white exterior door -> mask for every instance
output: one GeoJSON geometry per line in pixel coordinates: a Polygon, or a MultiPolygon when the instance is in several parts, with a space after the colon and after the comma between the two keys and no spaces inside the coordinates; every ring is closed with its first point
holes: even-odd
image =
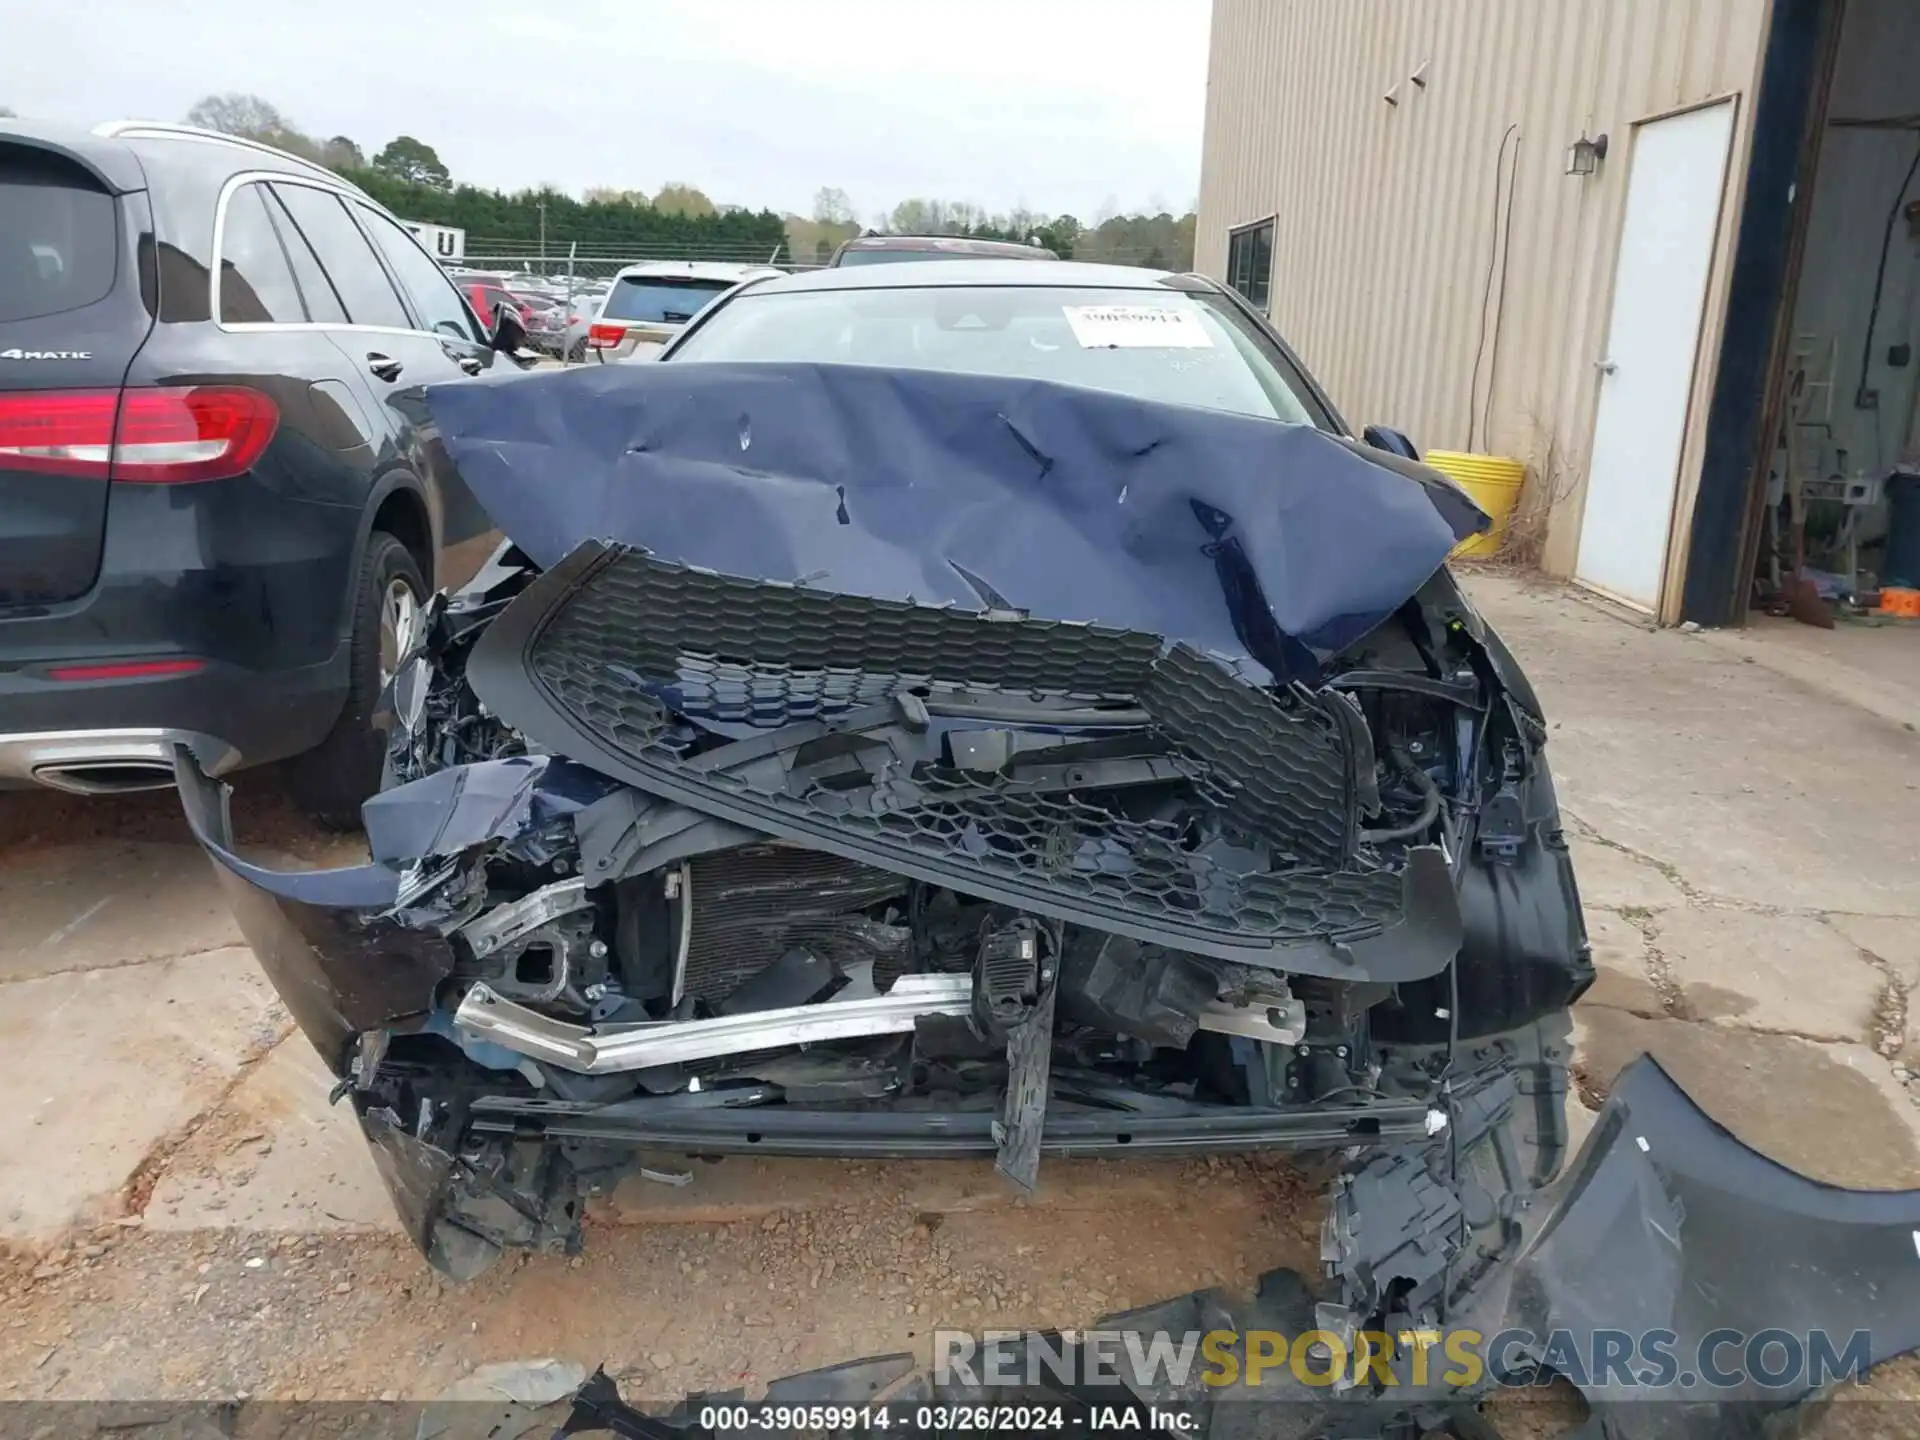
{"type": "Polygon", "coordinates": [[[1634,143],[1606,353],[1599,361],[1602,375],[1575,574],[1580,583],[1650,612],[1659,608],[1690,398],[1726,176],[1736,106],[1729,101],[1640,125],[1634,143]]]}

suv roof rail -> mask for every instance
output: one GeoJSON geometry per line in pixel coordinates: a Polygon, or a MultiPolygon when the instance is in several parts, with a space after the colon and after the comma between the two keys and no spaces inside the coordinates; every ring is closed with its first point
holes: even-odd
{"type": "Polygon", "coordinates": [[[364,193],[350,181],[324,166],[308,158],[258,140],[183,123],[146,120],[119,120],[101,123],[91,133],[103,138],[124,138],[144,135],[221,142],[271,155],[328,178],[336,184],[357,194],[364,193]]]}

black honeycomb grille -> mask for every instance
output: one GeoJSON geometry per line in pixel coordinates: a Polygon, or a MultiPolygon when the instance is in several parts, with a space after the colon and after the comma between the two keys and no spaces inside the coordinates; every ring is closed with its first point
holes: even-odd
{"type": "Polygon", "coordinates": [[[1152,636],[1117,629],[1039,621],[991,622],[971,613],[725,577],[662,562],[635,552],[614,552],[541,636],[541,649],[583,647],[596,664],[614,663],[651,676],[673,675],[683,656],[751,661],[726,670],[729,680],[805,674],[850,685],[865,677],[973,679],[1006,689],[1095,694],[1132,691],[1160,654],[1161,642],[1152,636]]]}
{"type": "Polygon", "coordinates": [[[1402,875],[1354,862],[1354,768],[1373,759],[1354,753],[1355,717],[1329,711],[1340,700],[1300,693],[1283,705],[1190,649],[1137,633],[1074,624],[1008,619],[721,577],[614,550],[557,603],[530,645],[531,673],[551,704],[632,765],[637,784],[653,779],[695,804],[700,791],[763,816],[772,829],[853,835],[934,866],[963,891],[1002,879],[1124,909],[1155,924],[1243,939],[1363,938],[1399,918],[1402,875]],[[687,720],[727,723],[766,738],[781,727],[831,719],[928,686],[1078,703],[1123,703],[1146,710],[1186,783],[1192,806],[1174,818],[1132,814],[1125,793],[1052,789],[907,758],[860,730],[799,747],[741,742],[715,749],[687,720]],[[1271,869],[1218,860],[1200,848],[1201,814],[1210,811],[1278,857],[1271,869]]]}

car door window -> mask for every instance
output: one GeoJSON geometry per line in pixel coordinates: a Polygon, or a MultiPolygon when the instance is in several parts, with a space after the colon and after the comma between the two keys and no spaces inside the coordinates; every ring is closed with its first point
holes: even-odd
{"type": "Polygon", "coordinates": [[[444,337],[478,343],[481,337],[465,304],[440,267],[403,228],[368,207],[360,206],[360,216],[404,287],[424,328],[444,337]]]}
{"type": "Polygon", "coordinates": [[[412,322],[379,259],[339,198],[329,192],[301,184],[277,183],[273,187],[330,278],[352,324],[412,330],[412,322]]]}
{"type": "Polygon", "coordinates": [[[218,316],[223,323],[302,322],[307,318],[294,273],[266,207],[261,185],[248,183],[235,190],[229,198],[219,245],[218,316]]]}
{"type": "Polygon", "coordinates": [[[300,230],[277,197],[263,187],[259,187],[291,264],[311,322],[337,324],[346,323],[347,313],[332,283],[300,230]]]}

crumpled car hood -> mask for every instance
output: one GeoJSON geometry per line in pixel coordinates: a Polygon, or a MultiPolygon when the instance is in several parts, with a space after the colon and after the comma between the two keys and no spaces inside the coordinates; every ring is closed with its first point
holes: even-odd
{"type": "Polygon", "coordinates": [[[670,363],[612,366],[429,387],[425,401],[462,476],[499,526],[539,565],[551,567],[589,538],[642,546],[662,560],[853,595],[1098,623],[1157,634],[1289,678],[1307,676],[1320,658],[1364,635],[1416,591],[1459,540],[1487,528],[1486,515],[1438,472],[1310,428],[1032,380],[842,365],[670,363]]]}

